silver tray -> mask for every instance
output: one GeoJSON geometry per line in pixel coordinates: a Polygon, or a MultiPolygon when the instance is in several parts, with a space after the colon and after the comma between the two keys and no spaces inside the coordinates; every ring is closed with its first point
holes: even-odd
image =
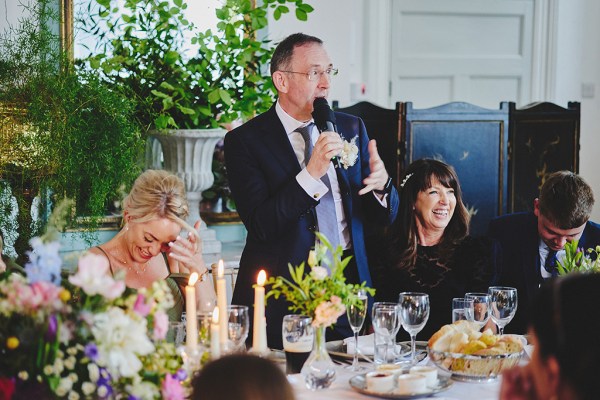
{"type": "MultiPolygon", "coordinates": [[[[326,343],[326,349],[330,355],[340,358],[353,359],[353,354],[347,354],[346,347],[342,340],[337,340],[335,341],[330,341],[326,343]]],[[[417,356],[417,360],[420,361],[424,359],[427,354],[427,350],[428,342],[424,341],[416,341],[415,344],[417,356]]],[[[410,340],[397,343],[401,346],[401,354],[406,356],[410,353],[411,345],[410,340]]],[[[359,353],[359,359],[365,359],[368,361],[373,358],[373,354],[365,354],[359,353]]]]}
{"type": "Polygon", "coordinates": [[[431,396],[449,389],[453,384],[449,377],[442,377],[438,376],[438,381],[436,386],[428,388],[427,392],[417,393],[402,394],[391,392],[374,392],[366,389],[366,374],[361,374],[350,378],[349,383],[352,389],[362,394],[374,397],[389,399],[417,399],[431,396]]]}

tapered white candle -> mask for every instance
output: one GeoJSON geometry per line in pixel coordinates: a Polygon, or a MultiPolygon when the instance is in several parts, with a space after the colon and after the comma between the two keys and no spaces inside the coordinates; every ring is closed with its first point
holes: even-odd
{"type": "Polygon", "coordinates": [[[211,355],[211,359],[216,359],[220,357],[220,351],[219,328],[219,308],[215,307],[213,311],[210,332],[211,342],[210,340],[211,355]]]}
{"type": "Polygon", "coordinates": [[[198,333],[197,325],[196,300],[196,294],[195,285],[198,279],[198,273],[194,272],[190,276],[188,284],[185,288],[186,304],[186,344],[189,351],[194,353],[197,349],[198,333]]]}
{"type": "Polygon", "coordinates": [[[228,337],[228,313],[227,309],[226,286],[226,281],[224,277],[224,267],[223,260],[219,260],[218,264],[217,275],[217,306],[219,309],[219,335],[221,347],[225,350],[227,345],[228,337]]]}
{"type": "Polygon", "coordinates": [[[267,343],[265,309],[265,290],[264,285],[266,281],[266,274],[264,270],[261,270],[258,275],[257,280],[257,285],[255,288],[254,315],[253,320],[253,351],[260,353],[266,352],[268,350],[267,343]]]}

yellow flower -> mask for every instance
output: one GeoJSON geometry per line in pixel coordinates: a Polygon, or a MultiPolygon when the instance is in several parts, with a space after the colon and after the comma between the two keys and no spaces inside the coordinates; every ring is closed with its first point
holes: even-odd
{"type": "Polygon", "coordinates": [[[61,291],[59,296],[61,300],[65,303],[69,301],[71,298],[71,294],[69,290],[63,288],[61,291]]]}
{"type": "Polygon", "coordinates": [[[16,349],[19,345],[20,343],[18,338],[13,336],[12,336],[8,338],[6,342],[6,347],[10,350],[16,349]]]}

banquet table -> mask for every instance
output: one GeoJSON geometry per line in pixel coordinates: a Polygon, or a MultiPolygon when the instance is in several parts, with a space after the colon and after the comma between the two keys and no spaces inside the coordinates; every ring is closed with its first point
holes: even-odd
{"type": "MultiPolygon", "coordinates": [[[[350,378],[358,373],[347,370],[341,364],[336,367],[336,378],[330,388],[313,391],[306,388],[303,378],[300,374],[288,375],[288,381],[293,385],[297,400],[356,400],[375,399],[378,397],[372,397],[359,393],[352,389],[349,383],[350,378]]],[[[467,400],[471,399],[484,400],[494,400],[498,399],[500,388],[501,378],[494,381],[483,383],[462,382],[454,381],[451,387],[447,390],[425,398],[452,400],[467,400]]],[[[424,364],[429,365],[434,365],[425,360],[424,364]]]]}

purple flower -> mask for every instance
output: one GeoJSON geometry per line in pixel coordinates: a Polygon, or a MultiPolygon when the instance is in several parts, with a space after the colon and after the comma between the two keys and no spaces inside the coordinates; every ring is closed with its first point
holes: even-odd
{"type": "Polygon", "coordinates": [[[98,351],[97,347],[95,343],[90,343],[85,346],[84,351],[85,356],[89,358],[90,360],[95,361],[97,360],[98,355],[98,351]]]}
{"type": "Polygon", "coordinates": [[[47,331],[45,335],[45,339],[48,341],[53,341],[56,337],[57,330],[58,324],[57,318],[55,314],[51,314],[48,319],[48,327],[47,331]]]}
{"type": "Polygon", "coordinates": [[[187,371],[186,373],[185,369],[181,368],[173,375],[173,377],[180,381],[184,381],[188,376],[187,371]]]}
{"type": "Polygon", "coordinates": [[[128,400],[142,400],[137,397],[138,396],[130,395],[129,395],[127,399],[128,400]]]}

